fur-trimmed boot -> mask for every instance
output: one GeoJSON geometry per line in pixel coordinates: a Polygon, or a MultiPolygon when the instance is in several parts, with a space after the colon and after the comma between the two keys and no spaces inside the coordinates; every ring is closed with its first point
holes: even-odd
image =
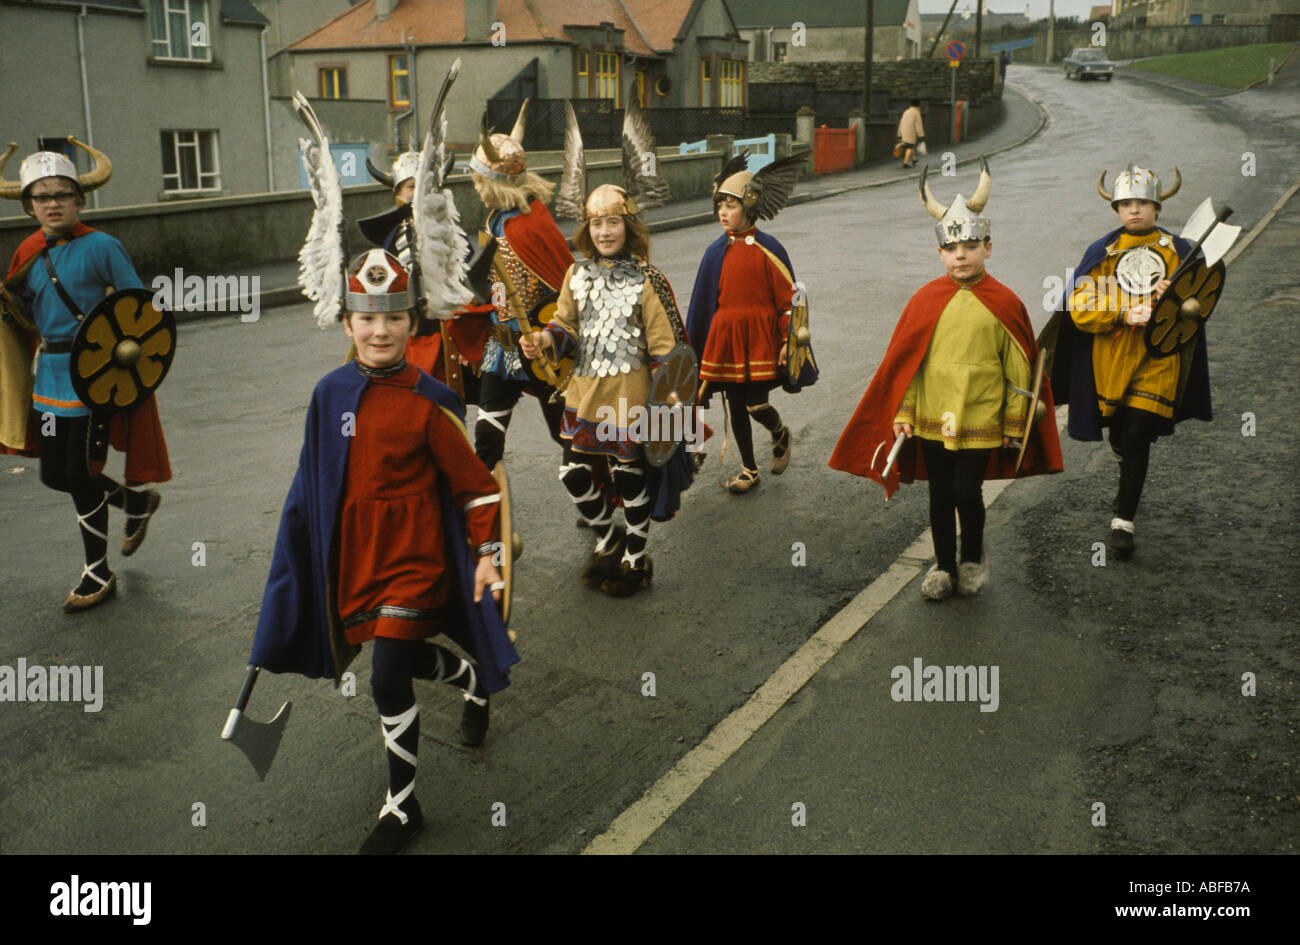
{"type": "Polygon", "coordinates": [[[989,557],[986,549],[982,549],[981,559],[977,562],[961,562],[958,567],[957,593],[963,597],[971,597],[976,595],[987,582],[989,577],[989,557]]]}

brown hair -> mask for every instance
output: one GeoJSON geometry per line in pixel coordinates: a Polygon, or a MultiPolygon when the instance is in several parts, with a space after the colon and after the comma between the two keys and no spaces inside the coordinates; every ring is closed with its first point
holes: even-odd
{"type": "MultiPolygon", "coordinates": [[[[637,217],[633,215],[623,214],[626,233],[626,238],[622,252],[649,263],[649,231],[645,224],[637,217]]],[[[583,221],[578,229],[572,236],[573,245],[588,258],[596,258],[599,254],[590,236],[589,221],[583,221]]]]}

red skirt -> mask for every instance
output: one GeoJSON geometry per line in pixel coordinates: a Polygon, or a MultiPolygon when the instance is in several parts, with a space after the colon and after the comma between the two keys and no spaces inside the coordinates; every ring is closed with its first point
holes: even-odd
{"type": "Polygon", "coordinates": [[[700,379],[715,382],[738,382],[778,379],[777,360],[781,345],[779,338],[779,322],[772,311],[758,308],[723,308],[719,307],[711,322],[700,367],[700,379]]]}

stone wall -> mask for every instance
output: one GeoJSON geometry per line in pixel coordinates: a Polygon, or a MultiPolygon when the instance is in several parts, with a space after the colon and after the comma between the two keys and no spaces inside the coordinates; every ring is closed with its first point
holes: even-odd
{"type": "MultiPolygon", "coordinates": [[[[873,94],[888,92],[891,100],[906,102],[913,98],[937,102],[950,100],[951,69],[946,60],[909,60],[873,63],[872,80],[873,94]]],[[[750,86],[763,83],[811,83],[817,91],[833,92],[862,91],[862,63],[819,61],[812,62],[750,63],[750,86]]],[[[994,59],[965,60],[957,70],[957,98],[980,104],[1001,98],[1001,85],[996,80],[994,59]]]]}
{"type": "MultiPolygon", "coordinates": [[[[1269,25],[1234,26],[1230,25],[1180,25],[1124,28],[1117,27],[1107,29],[1104,51],[1111,60],[1125,60],[1170,55],[1234,46],[1283,41],[1274,39],[1269,25]]],[[[1090,27],[1073,30],[1059,30],[1055,33],[1053,62],[1059,62],[1074,48],[1092,45],[1092,34],[1090,27]]],[[[1046,34],[1044,30],[1036,35],[1036,45],[1014,50],[1013,62],[1045,62],[1046,34]]]]}

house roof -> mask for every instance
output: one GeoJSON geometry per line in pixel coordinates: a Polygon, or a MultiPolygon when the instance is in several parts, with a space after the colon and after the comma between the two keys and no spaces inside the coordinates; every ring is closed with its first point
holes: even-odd
{"type": "MultiPolygon", "coordinates": [[[[672,51],[674,39],[696,0],[498,0],[497,19],[504,24],[507,42],[530,41],[574,42],[566,26],[597,26],[605,21],[624,31],[624,46],[628,52],[643,55],[672,51]]],[[[466,42],[464,4],[435,0],[402,0],[385,21],[375,19],[374,0],[364,0],[288,47],[293,52],[336,49],[401,46],[404,31],[407,43],[419,45],[454,45],[466,42]]]]}
{"type": "MultiPolygon", "coordinates": [[[[222,22],[266,25],[268,21],[256,10],[250,0],[220,0],[220,18],[222,22]]],[[[92,0],[95,6],[119,9],[124,12],[147,13],[147,4],[141,0],[92,0]]],[[[79,10],[83,0],[43,0],[45,5],[62,6],[79,10]]]]}
{"type": "MultiPolygon", "coordinates": [[[[865,25],[865,4],[860,0],[817,0],[817,3],[802,3],[797,5],[797,18],[808,27],[861,27],[865,25]]],[[[790,0],[726,0],[738,29],[774,27],[789,27],[794,13],[790,0]]],[[[873,23],[877,28],[902,25],[909,9],[909,0],[875,0],[873,23]]]]}

